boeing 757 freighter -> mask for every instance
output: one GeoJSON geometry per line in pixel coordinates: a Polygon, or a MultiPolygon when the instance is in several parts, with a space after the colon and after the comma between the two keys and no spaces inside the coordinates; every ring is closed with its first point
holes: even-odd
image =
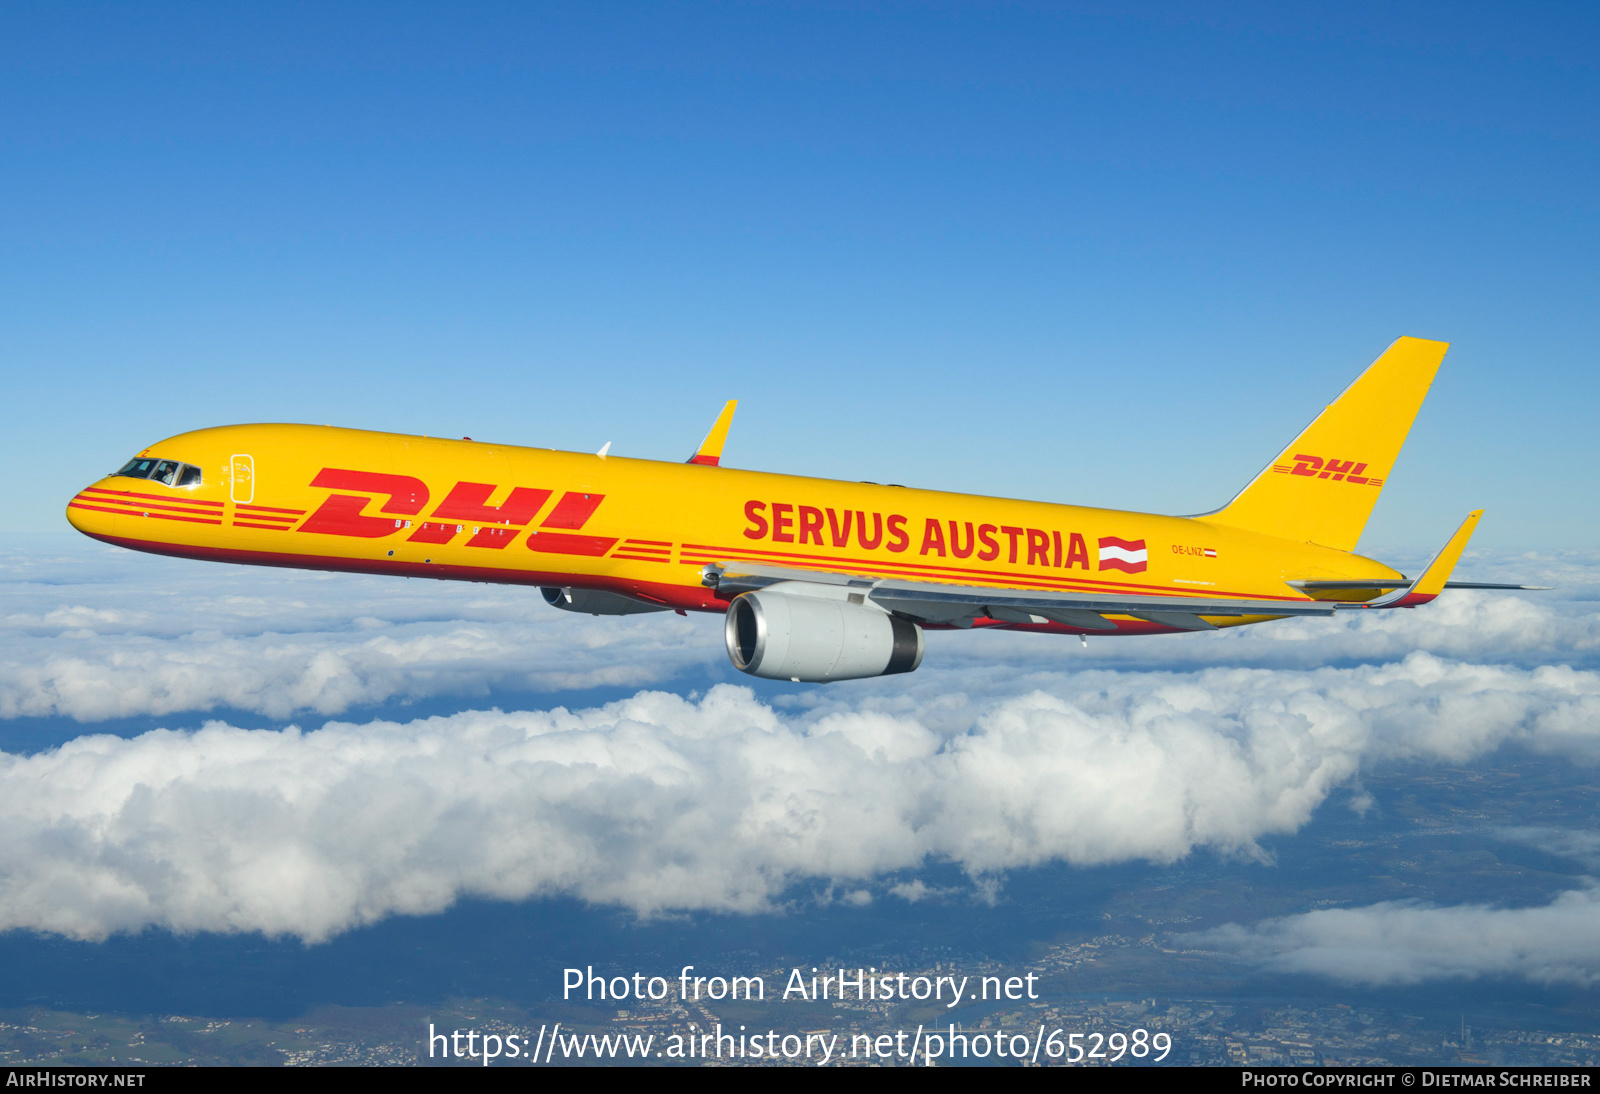
{"type": "Polygon", "coordinates": [[[746,674],[782,680],[825,682],[913,671],[923,659],[923,629],[992,627],[1060,634],[1125,636],[1210,630],[1282,618],[1422,606],[1446,588],[1532,588],[1447,581],[1482,512],[1474,510],[1416,579],[1353,552],[1448,345],[1410,337],[1399,339],[1224,507],[1202,515],[1176,517],[744,471],[719,465],[735,404],[729,401],[697,452],[681,464],[543,449],[305,425],[259,424],[200,429],[161,441],[71,499],[66,516],[79,531],[109,543],[159,554],[240,563],[538,586],[555,608],[604,615],[676,610],[722,613],[728,656],[746,674]]]}

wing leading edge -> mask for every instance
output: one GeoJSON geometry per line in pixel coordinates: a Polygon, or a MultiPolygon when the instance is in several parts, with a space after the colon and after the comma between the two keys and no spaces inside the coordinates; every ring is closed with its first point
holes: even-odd
{"type": "Polygon", "coordinates": [[[1209,598],[1186,596],[1120,596],[1103,594],[969,586],[875,578],[845,573],[794,569],[732,562],[706,565],[702,580],[731,597],[784,583],[803,595],[803,584],[853,587],[878,607],[920,623],[965,628],[984,618],[1013,623],[1054,623],[1089,632],[1118,630],[1107,615],[1125,615],[1181,630],[1209,630],[1216,626],[1205,618],[1312,616],[1331,616],[1339,605],[1329,601],[1209,598]]]}

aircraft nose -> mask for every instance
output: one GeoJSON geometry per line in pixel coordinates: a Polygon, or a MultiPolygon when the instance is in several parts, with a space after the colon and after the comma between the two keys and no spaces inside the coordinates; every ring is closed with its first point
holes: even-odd
{"type": "Polygon", "coordinates": [[[76,530],[95,538],[104,538],[113,535],[117,518],[116,511],[107,504],[104,487],[99,482],[83,489],[68,502],[65,515],[68,521],[76,530]]]}

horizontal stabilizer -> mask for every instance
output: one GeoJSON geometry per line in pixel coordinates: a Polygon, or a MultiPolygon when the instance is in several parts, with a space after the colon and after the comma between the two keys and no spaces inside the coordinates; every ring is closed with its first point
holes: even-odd
{"type": "Polygon", "coordinates": [[[1363,605],[1370,608],[1411,607],[1430,602],[1445,588],[1449,577],[1465,548],[1484,510],[1473,510],[1465,519],[1442,550],[1433,558],[1420,576],[1411,584],[1363,605]]]}

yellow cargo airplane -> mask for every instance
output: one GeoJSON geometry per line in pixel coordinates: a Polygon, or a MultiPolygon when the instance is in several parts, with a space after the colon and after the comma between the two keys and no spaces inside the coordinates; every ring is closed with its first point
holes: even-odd
{"type": "Polygon", "coordinates": [[[1341,609],[1409,608],[1432,601],[1443,588],[1532,588],[1447,581],[1482,512],[1474,510],[1416,580],[1353,551],[1447,347],[1446,343],[1401,337],[1225,507],[1203,515],[1175,517],[733,470],[719,464],[736,403],[729,401],[696,454],[680,464],[559,451],[304,425],[262,424],[203,429],[163,440],[71,499],[66,516],[78,530],[108,543],[161,554],[238,563],[532,585],[555,607],[600,615],[672,610],[723,613],[727,654],[740,670],[763,678],[823,682],[913,671],[923,657],[923,628],[994,627],[1061,634],[1140,635],[1214,629],[1292,616],[1328,616],[1341,609]]]}

